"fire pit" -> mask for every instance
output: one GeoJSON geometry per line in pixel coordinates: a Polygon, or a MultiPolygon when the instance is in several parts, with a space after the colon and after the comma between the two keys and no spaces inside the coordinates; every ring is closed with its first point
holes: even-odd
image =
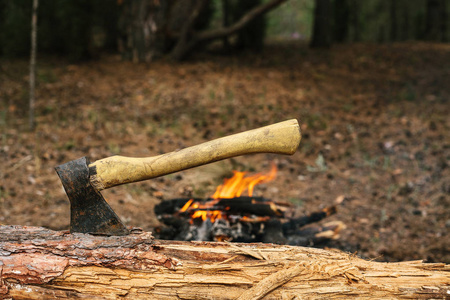
{"type": "Polygon", "coordinates": [[[260,173],[248,176],[246,172],[234,171],[234,176],[224,180],[223,184],[218,186],[215,193],[208,199],[192,198],[181,198],[166,200],[155,206],[155,213],[163,226],[156,228],[154,234],[158,239],[193,241],[222,241],[245,242],[259,242],[298,245],[316,245],[325,241],[338,238],[339,232],[346,226],[341,222],[331,222],[321,225],[309,225],[336,213],[336,205],[325,208],[307,215],[296,216],[296,206],[289,202],[275,201],[262,197],[253,196],[253,192],[256,185],[272,181],[276,177],[277,169],[274,164],[268,173],[260,173]],[[247,196],[242,195],[247,192],[247,196]]]}

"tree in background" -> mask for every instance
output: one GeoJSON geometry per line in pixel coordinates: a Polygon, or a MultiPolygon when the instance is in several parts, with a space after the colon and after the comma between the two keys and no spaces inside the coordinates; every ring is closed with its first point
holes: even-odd
{"type": "Polygon", "coordinates": [[[30,84],[29,107],[29,126],[30,130],[34,130],[35,126],[35,79],[36,67],[37,37],[37,18],[38,4],[39,4],[38,0],[33,0],[32,7],[31,35],[31,44],[30,67],[30,74],[29,78],[30,84]]]}
{"type": "Polygon", "coordinates": [[[447,19],[446,0],[426,0],[426,24],[424,37],[426,40],[439,41],[447,41],[447,19]]]}
{"type": "Polygon", "coordinates": [[[397,1],[390,1],[390,5],[389,10],[391,23],[390,21],[390,40],[393,41],[397,41],[398,37],[397,32],[398,27],[397,16],[397,1]]]}
{"type": "MultiPolygon", "coordinates": [[[[55,5],[62,5],[59,11],[60,15],[60,19],[70,20],[70,22],[65,22],[61,24],[63,34],[60,38],[63,43],[62,47],[69,53],[71,59],[74,60],[89,58],[92,56],[91,48],[92,46],[92,40],[93,2],[89,0],[79,0],[75,1],[68,1],[64,2],[64,5],[60,4],[55,5]]],[[[55,27],[55,24],[51,25],[55,27]]]]}
{"type": "Polygon", "coordinates": [[[16,56],[28,56],[30,52],[30,39],[29,35],[31,30],[31,26],[29,20],[31,13],[31,6],[29,2],[19,1],[0,1],[0,54],[7,57],[16,56]]]}
{"type": "MultiPolygon", "coordinates": [[[[42,54],[63,55],[74,61],[97,57],[100,50],[119,48],[124,58],[137,61],[148,61],[160,56],[170,56],[175,59],[182,59],[198,47],[203,46],[214,40],[236,34],[245,29],[239,36],[239,44],[244,47],[262,48],[265,31],[263,15],[287,0],[275,0],[229,1],[233,8],[229,24],[211,29],[209,22],[217,9],[216,5],[220,1],[198,0],[104,0],[92,1],[88,0],[68,1],[41,0],[39,25],[40,31],[39,48],[42,54]]],[[[29,53],[30,45],[29,33],[31,29],[29,21],[31,10],[28,1],[2,0],[0,4],[0,55],[6,57],[25,56],[29,53]]]]}
{"type": "Polygon", "coordinates": [[[220,28],[209,28],[208,24],[213,11],[211,1],[203,0],[164,1],[144,0],[122,1],[121,30],[121,46],[125,58],[137,61],[149,61],[156,57],[167,55],[176,60],[181,60],[191,53],[195,48],[217,39],[223,38],[239,32],[238,44],[244,47],[250,47],[261,48],[264,35],[264,14],[287,0],[272,0],[263,2],[259,0],[251,1],[238,1],[234,3],[225,3],[225,6],[231,9],[230,24],[227,13],[227,18],[220,28]]]}
{"type": "MultiPolygon", "coordinates": [[[[117,0],[103,0],[93,1],[87,0],[67,1],[39,0],[39,12],[40,16],[38,23],[40,34],[38,45],[41,53],[53,55],[63,55],[73,61],[77,61],[96,57],[100,49],[117,49],[117,0]]],[[[0,55],[7,57],[23,57],[29,55],[31,25],[29,21],[31,13],[31,6],[29,1],[4,0],[0,2],[0,55]]]]}
{"type": "Polygon", "coordinates": [[[333,41],[340,43],[342,43],[348,40],[349,28],[349,21],[350,13],[349,0],[335,0],[333,7],[334,18],[333,27],[333,41]]]}
{"type": "Polygon", "coordinates": [[[361,28],[361,7],[363,4],[358,0],[350,0],[350,18],[351,30],[352,34],[351,37],[351,41],[361,41],[361,35],[362,37],[361,28]]]}
{"type": "MultiPolygon", "coordinates": [[[[238,32],[237,43],[236,45],[238,49],[249,49],[257,52],[263,49],[264,40],[266,32],[266,20],[264,15],[257,16],[246,25],[238,32]]],[[[233,9],[233,20],[236,22],[241,18],[250,10],[262,4],[262,0],[251,0],[241,1],[237,0],[239,1],[235,1],[233,9]]]]}
{"type": "Polygon", "coordinates": [[[319,47],[323,47],[327,48],[331,46],[331,20],[332,16],[331,11],[331,4],[330,0],[315,0],[314,19],[313,31],[312,38],[310,45],[315,48],[319,47]]]}
{"type": "Polygon", "coordinates": [[[119,1],[120,10],[119,23],[119,51],[124,59],[136,61],[150,61],[153,57],[162,55],[168,47],[171,38],[169,32],[169,23],[172,21],[168,19],[169,12],[172,9],[173,1],[162,1],[160,4],[154,1],[142,0],[136,0],[134,1],[119,1]]]}
{"type": "Polygon", "coordinates": [[[330,31],[334,42],[393,42],[411,40],[424,40],[440,42],[448,42],[448,0],[397,0],[393,1],[383,0],[357,1],[359,0],[315,0],[314,21],[314,28],[310,46],[327,47],[331,44],[328,42],[330,31]],[[330,13],[330,1],[332,9],[330,13]]]}
{"type": "MultiPolygon", "coordinates": [[[[238,31],[236,40],[232,48],[239,50],[243,50],[248,49],[257,52],[261,51],[263,49],[267,26],[266,17],[264,14],[256,17],[240,30],[238,31]]],[[[222,27],[225,28],[237,21],[250,10],[256,7],[263,2],[260,0],[251,0],[245,1],[233,0],[235,1],[227,0],[221,0],[221,15],[222,27]]],[[[223,39],[223,47],[226,53],[232,49],[231,37],[226,35],[223,39]]]]}

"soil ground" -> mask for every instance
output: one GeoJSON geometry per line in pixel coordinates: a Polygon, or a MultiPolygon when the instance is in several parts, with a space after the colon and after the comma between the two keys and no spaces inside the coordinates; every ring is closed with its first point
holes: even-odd
{"type": "Polygon", "coordinates": [[[351,45],[335,46],[330,50],[311,50],[300,44],[272,45],[260,54],[242,54],[234,56],[203,55],[181,64],[155,62],[148,65],[123,62],[116,56],[106,56],[97,61],[75,64],[52,58],[38,58],[36,131],[28,132],[28,62],[24,60],[1,60],[0,68],[0,223],[42,226],[58,230],[68,229],[69,203],[54,169],[56,165],[84,156],[94,160],[117,154],[136,157],[157,155],[230,134],[294,118],[301,123],[303,138],[298,152],[292,156],[261,154],[235,158],[151,180],[117,187],[104,191],[103,195],[126,224],[150,230],[158,224],[152,207],[161,201],[177,197],[208,197],[233,170],[255,172],[268,171],[273,161],[279,168],[277,179],[256,188],[254,194],[280,201],[291,201],[305,214],[333,204],[337,199],[344,200],[336,213],[325,221],[340,220],[347,225],[339,239],[326,245],[382,261],[424,260],[450,263],[450,136],[450,87],[450,44],[403,43],[387,45],[351,45]]]}

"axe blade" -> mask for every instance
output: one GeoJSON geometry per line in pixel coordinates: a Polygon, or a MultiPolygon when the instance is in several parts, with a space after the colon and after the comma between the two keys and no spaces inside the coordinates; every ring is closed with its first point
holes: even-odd
{"type": "Polygon", "coordinates": [[[56,167],[55,169],[62,183],[70,202],[70,232],[86,233],[98,235],[125,235],[129,234],[129,230],[124,226],[120,219],[105,200],[99,191],[98,191],[90,184],[89,167],[89,162],[87,157],[83,157],[56,167]]]}

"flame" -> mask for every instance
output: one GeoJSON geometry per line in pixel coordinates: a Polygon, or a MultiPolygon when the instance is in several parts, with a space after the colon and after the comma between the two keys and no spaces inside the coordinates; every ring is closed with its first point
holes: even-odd
{"type": "Polygon", "coordinates": [[[221,219],[222,217],[222,212],[219,210],[211,210],[213,211],[207,210],[200,210],[196,211],[192,214],[191,219],[201,218],[203,222],[204,221],[207,221],[205,220],[210,219],[211,222],[214,223],[216,219],[221,219]]]}
{"type": "MultiPolygon", "coordinates": [[[[244,172],[233,171],[235,175],[229,179],[225,179],[223,184],[218,186],[215,192],[212,196],[213,200],[203,203],[198,202],[191,199],[185,203],[178,213],[188,212],[191,216],[191,224],[194,219],[200,218],[204,221],[208,219],[213,223],[218,219],[224,218],[224,212],[219,210],[211,210],[212,207],[220,201],[220,199],[227,198],[232,198],[241,196],[243,192],[248,191],[248,196],[252,196],[254,188],[257,184],[268,182],[272,180],[276,177],[277,169],[274,163],[271,169],[268,173],[260,173],[250,176],[244,176],[248,173],[244,172]]],[[[249,217],[246,221],[252,221],[249,217]]]]}
{"type": "Polygon", "coordinates": [[[178,211],[180,212],[185,212],[190,206],[194,200],[195,199],[191,199],[185,203],[183,207],[178,211]]]}
{"type": "Polygon", "coordinates": [[[241,196],[244,191],[248,189],[248,195],[253,197],[253,192],[255,185],[262,183],[268,182],[272,180],[276,177],[277,169],[274,163],[270,172],[265,174],[261,173],[256,174],[251,176],[245,177],[246,172],[242,172],[234,171],[234,176],[228,179],[224,179],[224,184],[219,185],[212,197],[213,199],[226,198],[232,198],[241,196]]]}

